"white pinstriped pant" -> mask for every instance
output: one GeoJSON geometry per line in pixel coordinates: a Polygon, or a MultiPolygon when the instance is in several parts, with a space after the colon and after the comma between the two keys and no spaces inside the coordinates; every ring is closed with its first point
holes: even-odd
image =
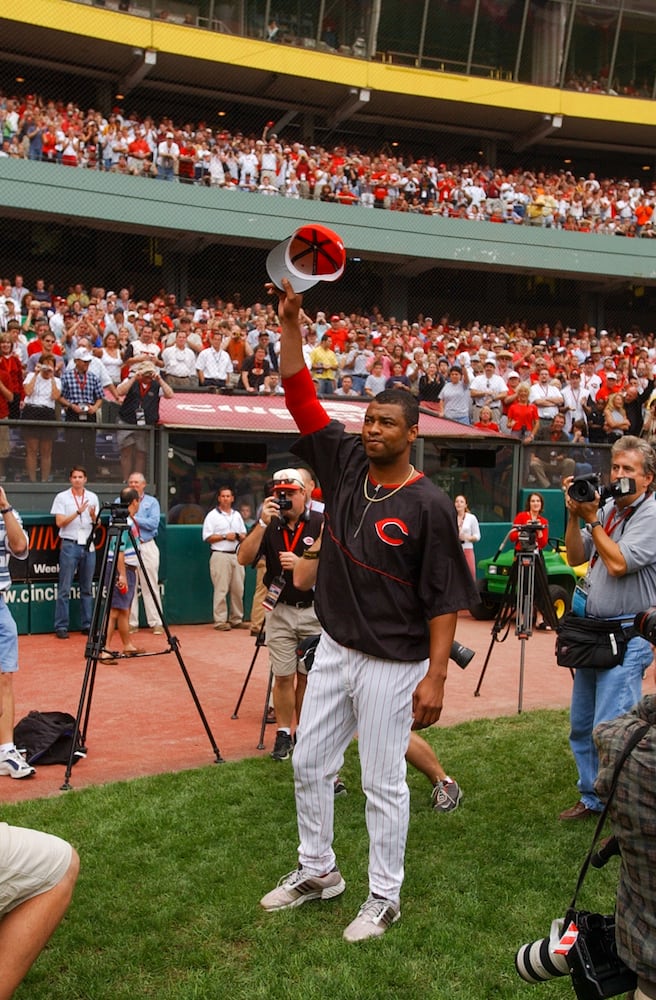
{"type": "Polygon", "coordinates": [[[324,874],[336,865],[333,848],[334,780],[343,762],[345,749],[357,731],[363,790],[366,796],[366,820],[370,843],[369,860],[369,891],[398,903],[404,874],[404,856],[409,816],[409,792],[406,782],[406,755],[412,719],[412,694],[427,671],[428,661],[404,662],[377,659],[340,645],[324,632],[318,647],[305,694],[293,757],[299,838],[299,863],[313,874],[324,874]]]}

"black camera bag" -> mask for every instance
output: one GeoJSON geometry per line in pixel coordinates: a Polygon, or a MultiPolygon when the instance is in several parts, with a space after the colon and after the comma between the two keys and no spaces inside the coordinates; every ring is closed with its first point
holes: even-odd
{"type": "MultiPolygon", "coordinates": [[[[68,764],[73,744],[73,737],[75,730],[75,717],[68,713],[55,711],[49,712],[32,711],[15,725],[14,740],[17,747],[24,750],[27,763],[33,765],[68,764]]],[[[75,764],[84,754],[78,732],[72,763],[75,764]]]]}
{"type": "Polygon", "coordinates": [[[618,665],[623,661],[630,639],[637,634],[633,628],[625,628],[618,622],[578,616],[569,611],[561,621],[556,639],[556,659],[558,664],[565,667],[577,669],[582,668],[609,669],[618,665]]]}

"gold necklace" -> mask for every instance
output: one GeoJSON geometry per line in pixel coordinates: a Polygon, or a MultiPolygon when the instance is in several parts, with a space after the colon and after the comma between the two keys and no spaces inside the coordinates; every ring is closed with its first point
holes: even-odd
{"type": "MultiPolygon", "coordinates": [[[[415,474],[416,470],[412,464],[410,470],[405,480],[388,494],[385,496],[378,497],[377,495],[370,497],[367,492],[367,482],[369,473],[366,471],[363,483],[363,493],[366,500],[370,503],[380,502],[390,498],[404,487],[415,474]]],[[[375,487],[375,493],[376,495],[379,489],[384,488],[384,484],[377,484],[375,487]]]]}
{"type": "Polygon", "coordinates": [[[365,516],[373,503],[382,501],[390,498],[404,487],[416,473],[415,467],[411,465],[409,473],[405,480],[390,493],[384,496],[377,496],[378,491],[383,488],[383,484],[376,484],[374,496],[370,496],[367,492],[367,488],[368,470],[365,474],[363,485],[363,493],[365,498],[368,502],[364,509],[353,535],[354,538],[358,536],[362,527],[365,516]]]}

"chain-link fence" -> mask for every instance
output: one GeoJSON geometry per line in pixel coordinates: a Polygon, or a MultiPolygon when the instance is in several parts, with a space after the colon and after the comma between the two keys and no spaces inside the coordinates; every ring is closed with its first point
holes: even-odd
{"type": "MultiPolygon", "coordinates": [[[[188,373],[178,369],[178,413],[166,417],[164,430],[139,429],[128,445],[117,402],[108,392],[96,427],[12,420],[8,423],[2,474],[22,492],[32,509],[44,509],[50,482],[66,482],[71,463],[84,460],[92,480],[112,493],[137,459],[174,520],[198,519],[212,503],[218,484],[229,481],[241,501],[256,510],[274,468],[294,462],[289,450],[293,436],[277,397],[275,304],[265,293],[267,246],[255,244],[257,222],[240,240],[208,243],[192,231],[168,237],[94,217],[84,221],[43,216],[7,224],[0,247],[0,278],[5,278],[3,326],[15,318],[32,345],[42,318],[55,331],[68,364],[81,343],[94,350],[118,385],[130,371],[125,349],[149,328],[163,350],[175,347],[177,329],[182,325],[195,356],[188,373]],[[231,358],[235,370],[198,382],[196,359],[217,330],[242,342],[249,337],[251,351],[263,344],[266,362],[252,378],[238,349],[231,358]],[[265,427],[255,421],[261,399],[277,413],[265,427]],[[29,294],[15,296],[20,275],[29,294]],[[228,417],[241,419],[243,426],[228,425],[228,417]],[[259,339],[259,323],[269,336],[259,339]]],[[[150,186],[169,190],[172,204],[180,191],[198,188],[204,198],[268,200],[283,217],[287,201],[319,203],[327,223],[334,205],[365,221],[368,212],[398,212],[401,194],[409,217],[430,215],[429,208],[465,209],[442,196],[439,184],[459,171],[473,172],[475,164],[449,162],[457,151],[483,165],[481,149],[452,145],[453,136],[406,132],[401,143],[382,127],[374,134],[347,123],[318,139],[300,118],[290,120],[276,136],[261,104],[245,105],[212,92],[192,94],[138,85],[125,99],[111,94],[106,75],[75,77],[60,61],[57,67],[31,64],[28,79],[4,77],[5,129],[10,157],[40,160],[39,186],[47,184],[47,172],[69,171],[73,188],[82,170],[124,175],[145,198],[150,186]],[[35,146],[28,126],[33,119],[41,129],[35,146]],[[16,115],[21,127],[7,128],[16,115]]],[[[349,256],[342,280],[310,290],[305,299],[310,348],[329,330],[341,354],[359,331],[387,353],[385,371],[390,375],[395,344],[401,351],[404,369],[416,370],[415,349],[433,353],[437,363],[451,343],[479,358],[524,340],[548,346],[600,322],[623,333],[649,331],[656,295],[652,287],[619,279],[613,287],[587,291],[575,277],[478,267],[465,262],[456,267],[424,260],[400,273],[392,243],[365,257],[349,256]]],[[[553,460],[549,446],[521,449],[511,442],[471,444],[444,428],[444,444],[434,435],[422,456],[426,471],[451,494],[466,492],[485,521],[504,520],[512,516],[519,488],[560,488],[564,459],[553,460]]],[[[567,448],[567,472],[605,471],[604,448],[584,455],[567,448]]],[[[500,231],[487,217],[477,225],[500,231]]]]}

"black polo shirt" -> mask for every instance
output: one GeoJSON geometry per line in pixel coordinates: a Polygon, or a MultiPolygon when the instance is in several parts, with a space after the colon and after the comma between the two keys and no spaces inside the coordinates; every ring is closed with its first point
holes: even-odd
{"type": "Polygon", "coordinates": [[[299,556],[313,544],[320,535],[324,516],[319,512],[306,510],[302,518],[293,528],[277,519],[271,522],[264,533],[259,554],[264,554],[266,561],[266,569],[263,583],[268,587],[276,576],[284,575],[286,583],[279,602],[290,604],[313,601],[314,590],[300,590],[294,587],[292,571],[282,571],[279,555],[280,552],[291,551],[299,556]]]}

